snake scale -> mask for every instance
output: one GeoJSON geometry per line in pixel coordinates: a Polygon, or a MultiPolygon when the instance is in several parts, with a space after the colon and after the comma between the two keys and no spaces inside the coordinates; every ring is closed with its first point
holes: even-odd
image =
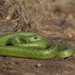
{"type": "Polygon", "coordinates": [[[11,33],[0,36],[0,56],[7,56],[22,57],[28,58],[41,59],[49,59],[56,56],[63,58],[65,58],[73,55],[74,51],[73,47],[65,44],[59,43],[53,40],[42,35],[30,32],[13,32],[15,33],[11,33]]]}

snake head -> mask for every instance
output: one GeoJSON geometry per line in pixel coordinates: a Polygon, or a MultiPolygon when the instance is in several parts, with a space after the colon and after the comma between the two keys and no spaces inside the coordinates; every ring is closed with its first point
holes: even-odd
{"type": "Polygon", "coordinates": [[[41,36],[37,35],[33,35],[31,36],[27,36],[23,38],[24,40],[24,41],[28,43],[37,41],[41,39],[41,36]]]}

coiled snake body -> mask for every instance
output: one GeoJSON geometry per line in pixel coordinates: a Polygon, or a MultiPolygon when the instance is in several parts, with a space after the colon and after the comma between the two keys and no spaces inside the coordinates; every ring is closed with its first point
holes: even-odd
{"type": "Polygon", "coordinates": [[[56,42],[46,37],[35,33],[27,32],[14,32],[16,33],[12,33],[0,36],[0,55],[3,56],[7,56],[22,57],[28,58],[43,59],[49,59],[53,57],[58,56],[62,58],[65,58],[73,55],[74,51],[74,50],[71,46],[59,43],[56,42]]]}

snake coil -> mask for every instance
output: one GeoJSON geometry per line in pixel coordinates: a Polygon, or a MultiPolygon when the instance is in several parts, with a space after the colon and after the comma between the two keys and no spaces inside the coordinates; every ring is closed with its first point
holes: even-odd
{"type": "Polygon", "coordinates": [[[28,58],[43,59],[49,59],[53,57],[58,56],[62,58],[65,58],[73,55],[74,51],[73,47],[72,47],[68,45],[59,43],[52,40],[46,37],[35,33],[27,32],[14,32],[16,33],[12,33],[0,36],[0,55],[3,56],[7,56],[22,57],[28,58]]]}

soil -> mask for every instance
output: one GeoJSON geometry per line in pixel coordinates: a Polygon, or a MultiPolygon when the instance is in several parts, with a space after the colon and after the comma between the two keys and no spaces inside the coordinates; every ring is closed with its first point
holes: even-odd
{"type": "MultiPolygon", "coordinates": [[[[43,60],[34,59],[20,58],[12,57],[0,56],[0,75],[75,75],[75,52],[74,55],[68,58],[64,59],[57,57],[51,58],[53,59],[43,60]]],[[[72,14],[71,10],[72,12],[72,9],[68,11],[68,7],[66,11],[65,12],[66,7],[66,5],[64,9],[62,6],[57,8],[60,9],[61,7],[61,13],[60,11],[56,11],[55,9],[53,10],[54,12],[53,11],[55,18],[56,16],[55,20],[51,21],[46,21],[45,23],[45,20],[37,25],[35,24],[37,23],[32,24],[34,23],[30,24],[30,28],[29,26],[27,30],[26,28],[27,27],[23,25],[17,28],[19,29],[16,31],[24,31],[35,32],[41,34],[50,38],[58,42],[65,43],[70,45],[74,47],[75,50],[75,16],[74,11],[72,14]],[[71,12],[67,14],[66,12],[71,12]]],[[[0,35],[5,34],[12,32],[14,32],[14,28],[16,27],[16,24],[10,21],[6,22],[2,21],[0,23],[0,35]]],[[[45,18],[44,14],[43,17],[45,18]]],[[[35,19],[37,18],[35,17],[34,17],[35,19]]],[[[74,10],[74,7],[73,8],[74,10]]]]}

